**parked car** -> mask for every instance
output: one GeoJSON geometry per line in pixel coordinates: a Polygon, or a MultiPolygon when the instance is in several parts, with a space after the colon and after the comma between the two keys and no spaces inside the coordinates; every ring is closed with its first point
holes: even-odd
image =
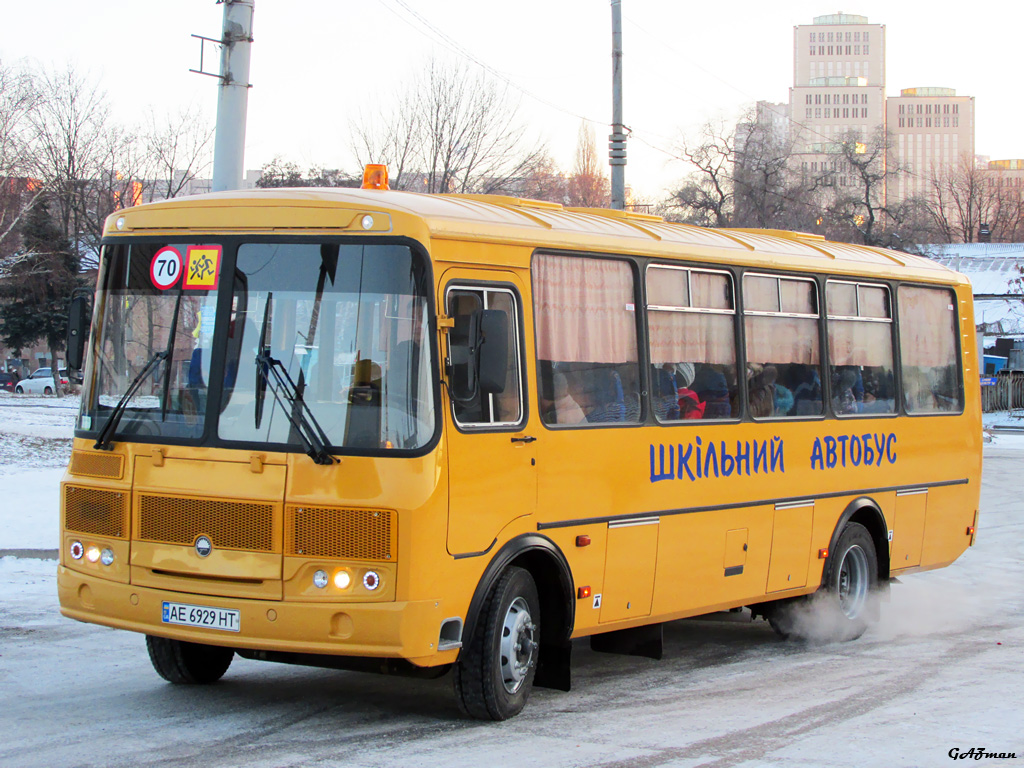
{"type": "MultiPolygon", "coordinates": [[[[40,394],[53,394],[54,390],[52,367],[40,367],[31,376],[18,382],[15,387],[15,393],[40,394]]],[[[66,388],[69,384],[66,369],[62,368],[58,372],[61,386],[66,388]]]]}
{"type": "Polygon", "coordinates": [[[0,391],[15,392],[16,378],[14,374],[4,371],[0,371],[0,391]]]}

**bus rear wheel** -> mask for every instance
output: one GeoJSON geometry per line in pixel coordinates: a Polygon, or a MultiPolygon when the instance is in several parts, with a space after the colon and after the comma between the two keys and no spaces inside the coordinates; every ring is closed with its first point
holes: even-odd
{"type": "Polygon", "coordinates": [[[875,607],[872,602],[878,583],[878,560],[873,540],[867,529],[859,523],[851,522],[845,525],[833,550],[829,555],[823,572],[821,589],[809,597],[779,602],[767,611],[768,620],[775,631],[784,637],[814,642],[845,641],[857,639],[864,633],[872,620],[875,607]]]}
{"type": "Polygon", "coordinates": [[[509,567],[488,594],[473,634],[455,666],[454,683],[457,702],[461,710],[472,717],[485,720],[505,720],[518,714],[524,707],[531,692],[536,671],[540,642],[539,609],[540,603],[535,582],[531,574],[523,568],[509,567]]]}
{"type": "Polygon", "coordinates": [[[146,643],[151,663],[158,674],[167,681],[176,684],[208,684],[216,682],[223,676],[231,664],[234,654],[232,649],[146,635],[146,643]]]}

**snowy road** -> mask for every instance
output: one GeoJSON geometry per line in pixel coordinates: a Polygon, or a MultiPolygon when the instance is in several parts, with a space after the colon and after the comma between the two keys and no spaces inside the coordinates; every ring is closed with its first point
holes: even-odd
{"type": "MultiPolygon", "coordinates": [[[[152,672],[141,636],[65,620],[58,614],[52,560],[0,558],[0,766],[418,766],[601,766],[605,768],[717,766],[952,766],[949,750],[984,746],[989,752],[1017,752],[1018,760],[970,761],[974,765],[1024,765],[1024,506],[1019,489],[1024,450],[1001,440],[987,449],[978,544],[949,569],[905,577],[882,607],[883,621],[857,642],[810,647],[779,641],[764,622],[692,620],[667,625],[664,661],[595,654],[581,641],[574,650],[572,693],[536,690],[523,714],[507,723],[485,724],[461,719],[455,708],[448,679],[419,681],[236,660],[222,682],[206,689],[167,685],[152,672]]],[[[0,532],[0,548],[20,546],[0,532]]]]}

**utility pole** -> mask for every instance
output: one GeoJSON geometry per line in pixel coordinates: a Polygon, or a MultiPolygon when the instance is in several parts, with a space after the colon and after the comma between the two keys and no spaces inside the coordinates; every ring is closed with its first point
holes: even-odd
{"type": "Polygon", "coordinates": [[[625,128],[622,123],[622,44],[621,21],[621,0],[611,0],[612,16],[612,81],[613,102],[612,133],[609,137],[609,163],[611,167],[611,208],[621,210],[625,209],[625,180],[624,173],[626,162],[626,137],[625,128]]]}
{"type": "Polygon", "coordinates": [[[217,41],[221,46],[218,101],[213,170],[212,191],[223,191],[241,188],[244,175],[244,150],[246,127],[250,61],[254,7],[254,0],[217,0],[224,5],[222,40],[217,41]]]}

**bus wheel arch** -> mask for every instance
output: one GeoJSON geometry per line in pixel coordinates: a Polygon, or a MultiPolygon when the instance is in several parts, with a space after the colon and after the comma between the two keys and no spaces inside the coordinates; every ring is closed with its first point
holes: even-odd
{"type": "Polygon", "coordinates": [[[888,534],[884,516],[879,505],[869,497],[859,497],[849,503],[838,519],[829,542],[828,555],[824,561],[820,586],[815,593],[752,606],[753,611],[764,616],[778,634],[786,638],[820,642],[857,639],[878,616],[878,591],[886,587],[889,574],[888,534]]]}
{"type": "MultiPolygon", "coordinates": [[[[555,543],[543,535],[531,533],[518,536],[506,543],[492,558],[480,579],[467,612],[459,663],[465,663],[471,654],[471,644],[485,631],[490,599],[507,573],[520,569],[528,573],[536,587],[539,609],[540,645],[533,685],[568,691],[570,684],[571,633],[574,622],[575,601],[572,575],[566,558],[555,543]]],[[[468,703],[463,695],[460,670],[456,670],[455,680],[457,697],[461,708],[466,709],[468,703]]],[[[475,716],[484,718],[488,715],[468,711],[475,716]]]]}
{"type": "Polygon", "coordinates": [[[890,564],[888,540],[888,527],[880,506],[871,498],[865,496],[852,500],[840,515],[829,542],[829,553],[834,551],[844,530],[849,522],[858,523],[866,528],[872,539],[877,559],[878,571],[877,576],[879,585],[886,585],[890,575],[890,564]]]}

